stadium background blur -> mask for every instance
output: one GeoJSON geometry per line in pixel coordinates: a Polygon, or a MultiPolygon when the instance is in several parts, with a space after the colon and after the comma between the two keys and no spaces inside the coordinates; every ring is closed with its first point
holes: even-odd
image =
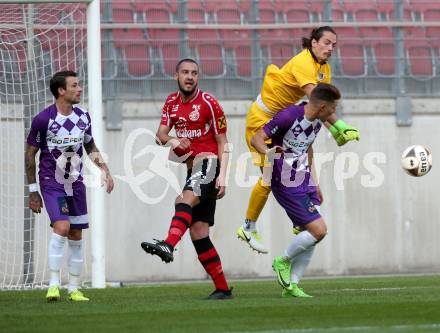
{"type": "MultiPolygon", "coordinates": [[[[382,0],[350,1],[346,0],[202,1],[101,1],[101,11],[103,96],[106,129],[104,146],[112,172],[116,175],[115,192],[106,199],[106,271],[108,281],[150,281],[206,278],[205,273],[194,257],[190,238],[185,236],[171,265],[166,265],[141,251],[140,242],[157,235],[164,235],[173,212],[173,201],[177,193],[167,185],[169,180],[152,167],[160,147],[154,146],[153,138],[144,130],[156,131],[165,97],[177,88],[172,76],[178,59],[191,56],[200,63],[200,88],[213,94],[220,102],[228,118],[228,138],[234,144],[227,196],[219,202],[212,237],[223,259],[223,266],[227,276],[252,278],[272,275],[271,262],[291,236],[289,219],[271,196],[258,224],[269,250],[269,255],[257,255],[235,237],[235,229],[243,222],[248,196],[258,171],[251,163],[244,140],[245,118],[248,106],[259,92],[265,68],[270,62],[280,66],[301,50],[301,37],[308,37],[312,28],[329,24],[338,32],[338,46],[331,59],[333,82],[342,91],[343,99],[338,112],[347,122],[360,129],[361,141],[339,148],[324,132],[314,146],[323,163],[319,180],[326,200],[321,209],[329,227],[329,236],[317,250],[307,275],[326,275],[393,273],[424,273],[440,271],[438,210],[434,203],[436,184],[440,184],[440,175],[436,167],[436,154],[440,147],[438,131],[440,92],[440,2],[419,0],[382,0]],[[420,179],[412,178],[400,170],[400,153],[410,144],[424,144],[432,149],[435,164],[430,174],[420,179]],[[139,175],[146,170],[152,172],[142,179],[130,177],[130,172],[139,175]],[[155,204],[146,203],[146,198],[161,197],[155,204]]],[[[182,180],[185,174],[184,167],[171,169],[182,180]]],[[[49,70],[62,70],[62,61],[55,61],[59,66],[49,70]]],[[[85,279],[90,278],[90,267],[85,273],[85,279]]]]}

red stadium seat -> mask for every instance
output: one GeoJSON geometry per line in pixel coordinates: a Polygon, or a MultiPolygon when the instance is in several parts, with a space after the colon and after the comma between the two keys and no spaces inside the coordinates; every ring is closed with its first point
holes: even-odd
{"type": "Polygon", "coordinates": [[[384,41],[392,41],[393,37],[393,34],[391,29],[390,28],[380,27],[360,27],[359,30],[362,41],[365,45],[374,47],[377,43],[384,41]]]}
{"type": "Polygon", "coordinates": [[[362,42],[360,34],[356,29],[352,28],[339,28],[337,31],[338,35],[337,46],[338,44],[336,51],[338,52],[341,63],[341,70],[344,75],[351,76],[363,76],[367,74],[366,63],[366,50],[362,42]]]}
{"type": "Polygon", "coordinates": [[[349,76],[364,76],[367,74],[366,63],[366,51],[364,46],[360,43],[343,42],[339,44],[337,51],[341,62],[341,70],[344,75],[349,76]]]}
{"type": "Polygon", "coordinates": [[[143,17],[147,23],[172,23],[172,7],[168,5],[168,3],[164,1],[150,1],[136,0],[134,4],[135,9],[137,13],[142,13],[143,17]]]}
{"type": "Polygon", "coordinates": [[[160,51],[162,63],[163,73],[168,76],[173,76],[175,72],[175,67],[180,58],[180,31],[177,29],[148,29],[149,40],[152,46],[156,48],[160,51]]]}
{"type": "Polygon", "coordinates": [[[294,1],[275,0],[274,5],[277,12],[283,13],[284,19],[287,23],[309,22],[310,20],[309,8],[306,2],[302,0],[294,1]]]}
{"type": "Polygon", "coordinates": [[[207,14],[205,9],[202,3],[198,1],[190,1],[185,4],[187,4],[188,18],[188,22],[198,24],[203,24],[207,22],[207,14]]]}
{"type": "Polygon", "coordinates": [[[406,46],[406,50],[410,74],[417,77],[430,77],[434,76],[434,72],[433,51],[429,43],[425,41],[419,41],[406,46]]]}
{"type": "Polygon", "coordinates": [[[226,71],[224,63],[224,52],[217,30],[199,29],[197,30],[188,30],[189,47],[190,47],[196,50],[198,56],[201,73],[206,76],[217,77],[224,75],[226,71]]]}
{"type": "Polygon", "coordinates": [[[234,61],[234,71],[236,75],[242,78],[250,78],[252,73],[251,72],[252,67],[251,44],[251,30],[220,30],[220,35],[223,42],[224,48],[229,50],[233,53],[234,61]]]}
{"type": "MultiPolygon", "coordinates": [[[[378,7],[379,11],[384,12],[389,20],[396,20],[396,15],[393,1],[386,0],[382,1],[377,2],[378,7]]],[[[412,9],[410,3],[406,0],[401,0],[403,7],[403,20],[406,21],[413,21],[412,9]]]]}
{"type": "Polygon", "coordinates": [[[270,62],[280,67],[281,67],[294,56],[295,49],[288,30],[284,29],[277,29],[275,30],[267,30],[261,31],[260,36],[260,46],[268,49],[270,62]]]}
{"type": "Polygon", "coordinates": [[[335,22],[341,22],[346,21],[346,11],[345,7],[341,4],[339,0],[332,0],[332,21],[335,22]]]}
{"type": "Polygon", "coordinates": [[[115,29],[112,31],[114,44],[115,48],[120,49],[126,64],[126,70],[129,75],[136,77],[145,77],[153,74],[153,69],[151,65],[151,43],[148,42],[145,37],[144,31],[140,29],[115,29]]]}
{"type": "Polygon", "coordinates": [[[220,77],[226,75],[226,69],[224,61],[224,51],[221,45],[214,41],[210,43],[199,43],[196,49],[198,57],[200,68],[201,73],[205,76],[212,77],[220,77]]]}
{"type": "Polygon", "coordinates": [[[124,29],[114,29],[112,30],[113,40],[114,46],[117,48],[123,48],[129,45],[134,42],[140,42],[144,40],[145,40],[145,35],[144,30],[135,28],[131,28],[127,29],[126,28],[124,29]]]}
{"type": "Polygon", "coordinates": [[[150,46],[146,41],[141,42],[134,42],[130,45],[123,49],[124,57],[127,63],[127,70],[129,75],[136,77],[145,77],[150,76],[154,74],[153,69],[151,65],[151,50],[150,46]]]}
{"type": "Polygon", "coordinates": [[[244,44],[235,48],[236,73],[239,77],[244,78],[251,78],[252,74],[252,58],[251,45],[249,44],[244,44]]]}
{"type": "Polygon", "coordinates": [[[355,20],[358,21],[379,21],[379,14],[377,4],[375,0],[364,0],[358,2],[344,1],[344,5],[347,11],[352,13],[355,20]]]}
{"type": "Polygon", "coordinates": [[[212,12],[215,19],[218,24],[242,24],[242,9],[239,4],[236,0],[224,0],[220,1],[214,0],[206,0],[205,4],[207,11],[212,12]]]}
{"type": "Polygon", "coordinates": [[[433,21],[437,21],[437,23],[440,19],[440,3],[436,0],[424,0],[422,1],[413,1],[411,5],[414,12],[419,13],[423,21],[431,22],[433,21]]]}
{"type": "Polygon", "coordinates": [[[310,1],[309,3],[309,7],[311,19],[311,21],[315,22],[319,22],[324,20],[323,16],[324,10],[324,1],[310,1]]]}
{"type": "Polygon", "coordinates": [[[163,66],[164,74],[171,77],[173,76],[176,70],[175,69],[176,65],[180,59],[179,42],[173,42],[169,41],[165,43],[162,43],[160,50],[161,50],[162,62],[163,66]]]}
{"type": "Polygon", "coordinates": [[[371,48],[374,61],[374,68],[376,73],[381,76],[385,76],[394,75],[395,71],[395,53],[394,55],[395,43],[393,33],[390,28],[378,27],[363,27],[359,29],[363,45],[371,48]]]}
{"type": "Polygon", "coordinates": [[[375,45],[373,51],[374,51],[375,67],[376,72],[378,75],[387,76],[395,74],[395,46],[394,42],[390,41],[383,41],[385,42],[380,42],[375,45]]]}
{"type": "MultiPolygon", "coordinates": [[[[440,5],[437,1],[435,2],[427,2],[422,13],[422,17],[425,22],[440,22],[440,5]]],[[[440,43],[440,27],[426,27],[426,35],[431,41],[435,47],[438,47],[440,43]]]]}
{"type": "Polygon", "coordinates": [[[111,5],[112,5],[112,19],[113,23],[132,23],[135,21],[134,16],[135,18],[135,13],[134,9],[131,5],[131,4],[127,2],[113,1],[111,5]]]}
{"type": "Polygon", "coordinates": [[[276,10],[272,2],[266,1],[259,1],[258,5],[259,13],[259,22],[265,24],[277,23],[276,22],[276,10]]]}
{"type": "Polygon", "coordinates": [[[423,76],[424,77],[428,76],[429,77],[433,76],[434,72],[434,66],[432,50],[430,45],[425,35],[425,31],[421,28],[415,27],[405,27],[404,30],[404,37],[407,60],[408,65],[410,74],[417,77],[423,76]]]}
{"type": "Polygon", "coordinates": [[[395,43],[392,30],[390,28],[380,27],[360,27],[359,29],[363,44],[371,49],[373,57],[373,63],[375,72],[381,76],[395,75],[395,56],[394,52],[395,48],[395,43]]]}

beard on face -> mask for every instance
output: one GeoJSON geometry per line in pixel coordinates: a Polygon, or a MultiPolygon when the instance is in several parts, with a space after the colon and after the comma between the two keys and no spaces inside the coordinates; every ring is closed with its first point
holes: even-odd
{"type": "Polygon", "coordinates": [[[181,93],[186,96],[189,96],[194,93],[194,92],[197,88],[197,84],[195,84],[193,88],[190,90],[186,90],[181,84],[179,80],[176,82],[178,82],[178,86],[181,93]]]}

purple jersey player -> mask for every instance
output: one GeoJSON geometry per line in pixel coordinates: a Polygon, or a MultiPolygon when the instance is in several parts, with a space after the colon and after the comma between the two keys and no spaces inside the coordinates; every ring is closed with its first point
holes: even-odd
{"type": "Polygon", "coordinates": [[[291,106],[281,111],[261,129],[254,135],[251,142],[258,152],[266,155],[272,163],[271,174],[271,183],[272,191],[276,199],[286,211],[294,226],[300,227],[302,231],[297,234],[287,248],[284,254],[275,258],[272,266],[277,275],[278,281],[283,288],[282,297],[310,297],[297,285],[310,261],[316,244],[325,237],[327,230],[325,223],[319,212],[322,196],[311,175],[313,153],[312,145],[322,125],[336,110],[337,103],[340,98],[340,92],[334,85],[319,83],[312,92],[308,104],[296,105],[291,106]],[[269,139],[273,140],[271,149],[265,143],[269,139]]]}
{"type": "Polygon", "coordinates": [[[53,233],[48,248],[48,259],[50,274],[50,285],[46,297],[48,301],[59,301],[60,270],[64,253],[64,245],[67,239],[70,253],[69,260],[69,299],[75,301],[82,301],[89,300],[78,290],[83,262],[82,245],[82,229],[88,228],[88,220],[86,198],[86,191],[83,181],[83,167],[82,158],[84,149],[98,167],[102,170],[105,175],[106,190],[109,194],[113,188],[113,181],[108,168],[104,162],[93,140],[90,115],[84,109],[76,105],[80,100],[82,90],[76,73],[72,71],[63,71],[55,74],[50,81],[50,89],[56,101],[34,117],[27,140],[26,157],[26,172],[29,184],[29,207],[35,213],[40,213],[43,206],[36,181],[36,167],[35,156],[40,149],[39,166],[39,181],[41,193],[53,228],[53,233]]]}

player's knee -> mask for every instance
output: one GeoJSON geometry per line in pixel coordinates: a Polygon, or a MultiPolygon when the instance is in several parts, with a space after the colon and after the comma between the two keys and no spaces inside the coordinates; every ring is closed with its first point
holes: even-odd
{"type": "Polygon", "coordinates": [[[209,226],[205,223],[195,222],[197,223],[193,223],[190,228],[190,235],[192,240],[196,240],[204,238],[208,236],[209,236],[209,226]]]}
{"type": "Polygon", "coordinates": [[[325,238],[325,237],[327,234],[327,229],[326,225],[323,225],[323,226],[317,229],[314,236],[317,240],[318,242],[325,238]]]}
{"type": "Polygon", "coordinates": [[[77,241],[82,239],[82,230],[80,229],[70,229],[68,233],[68,237],[70,240],[74,240],[77,241]]]}
{"type": "Polygon", "coordinates": [[[181,195],[177,196],[176,200],[175,201],[175,205],[182,204],[182,203],[185,204],[190,205],[192,208],[200,202],[198,197],[193,194],[192,192],[188,191],[183,191],[185,192],[181,195]]]}
{"type": "Polygon", "coordinates": [[[53,224],[53,231],[57,234],[61,236],[66,237],[69,235],[70,226],[69,223],[62,223],[66,221],[58,221],[53,224]]]}

